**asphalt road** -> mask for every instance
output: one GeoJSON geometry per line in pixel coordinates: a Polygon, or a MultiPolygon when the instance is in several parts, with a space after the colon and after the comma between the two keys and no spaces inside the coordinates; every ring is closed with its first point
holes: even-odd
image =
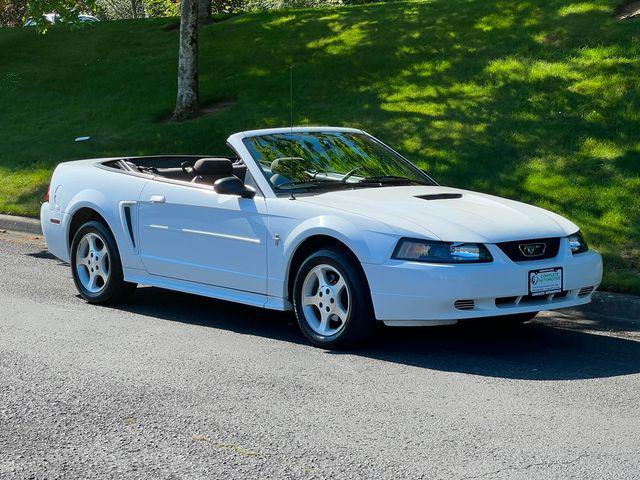
{"type": "Polygon", "coordinates": [[[0,234],[0,478],[155,478],[160,479],[225,478],[289,478],[570,479],[636,479],[640,477],[640,333],[628,324],[553,314],[511,333],[456,327],[410,330],[385,329],[370,349],[354,352],[332,353],[307,346],[289,316],[151,288],[140,288],[130,304],[117,308],[90,306],[77,297],[68,267],[47,255],[37,241],[0,234]]]}

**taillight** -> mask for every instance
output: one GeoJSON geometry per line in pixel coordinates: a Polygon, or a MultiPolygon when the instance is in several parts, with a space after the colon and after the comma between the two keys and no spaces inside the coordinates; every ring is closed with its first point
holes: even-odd
{"type": "Polygon", "coordinates": [[[50,197],[51,185],[49,184],[47,192],[45,198],[45,202],[49,202],[50,201],[50,197]]]}

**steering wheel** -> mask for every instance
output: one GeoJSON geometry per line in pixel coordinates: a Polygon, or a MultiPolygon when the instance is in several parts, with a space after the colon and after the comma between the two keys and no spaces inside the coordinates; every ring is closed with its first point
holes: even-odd
{"type": "Polygon", "coordinates": [[[193,168],[193,164],[191,162],[187,161],[181,163],[181,168],[185,174],[192,174],[194,170],[193,168]]]}

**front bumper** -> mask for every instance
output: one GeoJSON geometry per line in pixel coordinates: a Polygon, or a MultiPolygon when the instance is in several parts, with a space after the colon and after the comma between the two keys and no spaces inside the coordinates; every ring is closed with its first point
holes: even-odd
{"type": "Polygon", "coordinates": [[[496,245],[487,245],[494,259],[492,263],[476,264],[432,264],[394,260],[390,259],[382,264],[363,264],[371,292],[376,318],[390,325],[438,325],[455,323],[460,319],[496,316],[562,308],[589,303],[593,292],[602,280],[602,261],[599,252],[591,250],[574,256],[571,252],[567,240],[563,239],[560,246],[560,252],[555,258],[536,261],[512,262],[496,245]],[[563,294],[540,297],[528,297],[528,274],[530,270],[542,269],[552,267],[563,267],[563,294]]]}

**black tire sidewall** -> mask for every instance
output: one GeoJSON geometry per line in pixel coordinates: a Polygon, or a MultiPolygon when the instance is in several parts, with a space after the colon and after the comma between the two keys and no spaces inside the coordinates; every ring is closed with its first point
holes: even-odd
{"type": "Polygon", "coordinates": [[[72,243],[70,254],[70,260],[73,279],[77,289],[81,296],[87,301],[93,303],[108,303],[117,299],[122,291],[127,288],[123,279],[123,275],[119,253],[115,239],[112,234],[102,223],[94,221],[90,221],[81,226],[75,234],[72,243]],[[78,277],[76,266],[76,254],[78,246],[82,238],[89,233],[93,233],[99,236],[108,249],[110,266],[111,271],[105,287],[99,293],[92,293],[85,289],[78,277]]]}
{"type": "Polygon", "coordinates": [[[298,324],[303,334],[312,344],[328,348],[336,348],[352,346],[362,342],[372,334],[375,327],[375,322],[368,284],[352,259],[339,250],[325,249],[312,253],[301,265],[296,274],[293,291],[294,309],[298,324]],[[351,297],[351,303],[350,310],[345,327],[332,336],[323,336],[314,331],[307,322],[302,309],[301,298],[302,286],[307,275],[315,266],[325,264],[332,266],[341,274],[345,281],[351,297]]]}

